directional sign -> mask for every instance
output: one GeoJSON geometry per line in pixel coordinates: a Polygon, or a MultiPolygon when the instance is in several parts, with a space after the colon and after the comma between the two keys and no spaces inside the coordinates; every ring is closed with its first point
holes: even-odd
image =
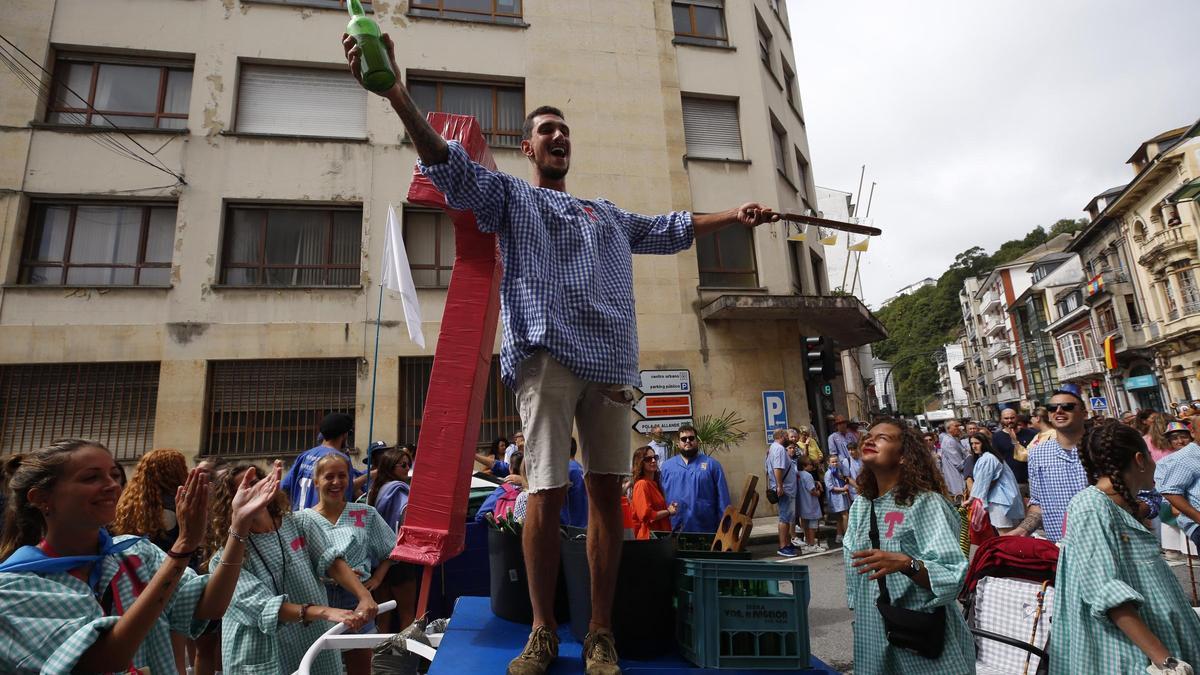
{"type": "Polygon", "coordinates": [[[633,407],[643,418],[683,418],[692,416],[692,402],[690,394],[671,394],[667,395],[649,395],[645,396],[635,403],[633,407]]]}
{"type": "Polygon", "coordinates": [[[640,420],[633,425],[633,429],[642,434],[647,434],[651,432],[654,427],[658,426],[662,428],[663,432],[677,432],[683,425],[692,425],[693,421],[690,417],[683,419],[648,419],[640,420]]]}
{"type": "Polygon", "coordinates": [[[645,394],[686,393],[691,393],[690,380],[690,372],[686,370],[645,370],[640,372],[642,385],[638,388],[645,394]]]}
{"type": "Polygon", "coordinates": [[[1094,411],[1108,411],[1107,399],[1104,397],[1090,397],[1090,408],[1094,411]]]}
{"type": "Polygon", "coordinates": [[[773,431],[780,429],[786,429],[788,425],[787,419],[786,396],[785,391],[762,391],[764,422],[768,444],[773,440],[773,431]]]}

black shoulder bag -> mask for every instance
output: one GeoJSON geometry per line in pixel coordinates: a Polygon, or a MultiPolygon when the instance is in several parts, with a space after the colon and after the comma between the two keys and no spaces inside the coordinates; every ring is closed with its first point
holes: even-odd
{"type": "MultiPolygon", "coordinates": [[[[943,653],[945,639],[946,611],[945,606],[939,606],[931,613],[910,610],[892,605],[886,582],[886,575],[879,578],[879,597],[876,604],[882,618],[887,640],[891,645],[912,651],[925,658],[936,659],[943,653]]],[[[876,520],[873,500],[871,500],[869,535],[872,548],[880,549],[878,528],[876,520]]]]}
{"type": "MultiPolygon", "coordinates": [[[[765,493],[767,501],[771,504],[777,504],[779,500],[779,497],[775,490],[769,488],[771,475],[768,473],[765,493]]],[[[784,480],[787,480],[793,469],[793,465],[790,458],[788,459],[789,464],[788,469],[785,473],[784,480]]],[[[773,469],[768,471],[773,471],[773,469]]]]}

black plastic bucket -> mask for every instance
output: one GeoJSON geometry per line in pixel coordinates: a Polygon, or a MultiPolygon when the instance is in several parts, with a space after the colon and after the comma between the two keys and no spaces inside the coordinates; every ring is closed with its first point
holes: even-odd
{"type": "MultiPolygon", "coordinates": [[[[672,651],[674,647],[673,633],[675,622],[674,609],[675,539],[667,537],[647,540],[624,540],[622,548],[613,607],[612,625],[618,651],[621,655],[636,658],[653,658],[672,651]]],[[[562,561],[569,599],[571,633],[582,642],[586,636],[591,615],[590,580],[585,539],[579,536],[583,531],[571,527],[562,543],[562,561]]]]}
{"type": "MultiPolygon", "coordinates": [[[[520,536],[488,527],[488,548],[490,587],[490,603],[493,614],[500,618],[519,623],[532,624],[533,615],[520,536]]],[[[565,622],[569,616],[566,585],[563,576],[562,566],[560,565],[556,591],[555,618],[556,622],[565,622]]]]}

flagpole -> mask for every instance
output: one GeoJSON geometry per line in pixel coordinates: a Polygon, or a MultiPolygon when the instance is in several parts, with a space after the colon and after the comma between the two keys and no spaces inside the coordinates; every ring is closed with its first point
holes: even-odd
{"type": "Polygon", "coordinates": [[[376,329],[374,355],[372,369],[372,378],[371,399],[368,430],[368,452],[366,460],[366,468],[368,475],[368,485],[370,480],[371,460],[369,448],[374,441],[373,428],[375,413],[376,393],[377,373],[380,338],[380,332],[382,321],[382,304],[384,293],[384,286],[382,282],[379,287],[379,296],[376,323],[376,329]]]}

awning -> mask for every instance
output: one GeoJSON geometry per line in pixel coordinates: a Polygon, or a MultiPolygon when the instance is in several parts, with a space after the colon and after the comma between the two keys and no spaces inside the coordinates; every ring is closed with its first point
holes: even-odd
{"type": "Polygon", "coordinates": [[[829,337],[842,348],[855,347],[887,339],[888,335],[880,321],[855,296],[769,295],[722,295],[701,309],[701,316],[705,321],[718,320],[769,320],[796,321],[804,335],[829,337]]]}
{"type": "Polygon", "coordinates": [[[1184,185],[1169,196],[1167,200],[1173,203],[1185,201],[1194,201],[1200,193],[1200,178],[1197,178],[1184,185]]]}

